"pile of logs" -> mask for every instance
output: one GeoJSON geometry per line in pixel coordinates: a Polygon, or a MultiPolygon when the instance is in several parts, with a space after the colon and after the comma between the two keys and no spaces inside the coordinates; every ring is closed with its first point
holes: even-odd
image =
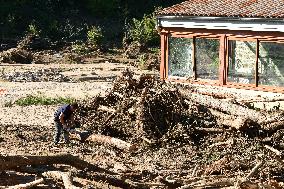
{"type": "Polygon", "coordinates": [[[82,129],[89,131],[73,136],[85,144],[96,143],[133,157],[126,160],[124,155],[120,162],[127,161],[128,169],[121,172],[110,171],[71,155],[65,154],[50,156],[0,156],[0,169],[31,172],[34,166],[45,165],[51,165],[47,168],[41,167],[40,172],[37,168],[36,179],[24,185],[17,185],[12,188],[25,188],[44,185],[51,181],[57,186],[68,188],[76,188],[86,186],[97,188],[177,188],[181,189],[192,188],[284,188],[284,166],[283,154],[284,120],[283,111],[272,111],[256,110],[237,100],[228,100],[224,98],[216,98],[216,94],[212,95],[206,95],[197,93],[189,87],[184,87],[159,81],[152,76],[146,75],[135,78],[132,72],[127,71],[113,83],[113,88],[104,96],[97,96],[81,103],[75,119],[82,125],[82,129]],[[137,170],[132,167],[138,162],[142,162],[144,170],[137,170]],[[170,166],[170,161],[175,161],[176,167],[170,166]],[[172,160],[166,157],[177,157],[172,160]],[[130,163],[134,158],[138,159],[134,162],[130,163]],[[53,165],[61,165],[60,169],[53,165]],[[175,156],[172,153],[180,153],[175,156]],[[158,152],[162,149],[162,154],[158,152]],[[61,167],[65,164],[65,169],[61,167]],[[158,168],[151,169],[154,166],[158,168]]]}

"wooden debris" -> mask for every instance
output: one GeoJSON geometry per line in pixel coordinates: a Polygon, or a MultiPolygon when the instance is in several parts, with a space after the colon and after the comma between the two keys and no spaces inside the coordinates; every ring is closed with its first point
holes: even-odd
{"type": "Polygon", "coordinates": [[[132,151],[136,149],[136,145],[131,144],[124,141],[123,140],[108,136],[106,136],[98,134],[92,134],[86,139],[84,140],[86,141],[97,142],[103,144],[105,144],[117,147],[118,148],[124,150],[132,151]]]}
{"type": "Polygon", "coordinates": [[[4,187],[7,189],[25,189],[34,187],[45,182],[43,178],[39,178],[41,179],[38,179],[34,181],[24,184],[14,185],[15,186],[4,187]]]}
{"type": "Polygon", "coordinates": [[[78,189],[81,187],[77,187],[73,185],[73,178],[72,178],[70,173],[57,171],[49,171],[42,174],[45,177],[52,178],[52,179],[57,181],[58,180],[62,180],[65,188],[68,189],[78,189]]]}
{"type": "Polygon", "coordinates": [[[12,170],[15,169],[20,166],[35,165],[44,165],[61,164],[70,165],[79,169],[87,169],[96,171],[100,171],[105,172],[103,171],[110,172],[98,167],[98,166],[91,164],[79,158],[80,157],[73,156],[70,154],[57,154],[59,155],[41,156],[35,156],[31,155],[27,156],[22,156],[18,155],[12,156],[3,156],[3,154],[0,158],[0,171],[8,170],[12,170]]]}

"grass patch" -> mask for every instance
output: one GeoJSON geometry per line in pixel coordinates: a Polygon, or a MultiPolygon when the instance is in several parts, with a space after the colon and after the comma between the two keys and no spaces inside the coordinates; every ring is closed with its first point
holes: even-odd
{"type": "MultiPolygon", "coordinates": [[[[21,106],[38,105],[47,105],[64,104],[68,104],[76,101],[74,100],[76,99],[69,97],[59,97],[55,98],[43,96],[28,95],[28,96],[21,98],[17,100],[13,103],[11,103],[17,105],[21,106]]],[[[10,104],[9,104],[10,106],[12,105],[10,104]]]]}

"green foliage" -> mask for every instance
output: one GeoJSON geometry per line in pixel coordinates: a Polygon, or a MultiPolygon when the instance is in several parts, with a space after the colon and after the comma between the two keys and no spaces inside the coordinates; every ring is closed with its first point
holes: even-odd
{"type": "Polygon", "coordinates": [[[15,104],[21,106],[38,105],[48,105],[63,104],[67,104],[71,103],[75,101],[75,99],[73,98],[68,97],[68,98],[61,97],[55,98],[47,97],[40,95],[28,95],[28,96],[21,98],[17,100],[13,103],[7,103],[6,105],[12,106],[12,104],[15,104]]]}
{"type": "Polygon", "coordinates": [[[147,68],[146,62],[146,58],[147,58],[145,54],[144,53],[138,56],[138,67],[143,70],[146,70],[147,68]]]}
{"type": "Polygon", "coordinates": [[[30,34],[35,35],[39,35],[41,31],[39,30],[35,24],[31,23],[32,24],[28,25],[28,30],[26,31],[30,34]]]}
{"type": "Polygon", "coordinates": [[[148,15],[144,15],[144,17],[140,20],[133,18],[131,23],[127,28],[126,34],[127,38],[131,41],[136,41],[140,43],[142,45],[150,45],[157,44],[159,40],[159,36],[157,32],[155,27],[156,25],[156,18],[153,12],[152,14],[148,15]]]}
{"type": "Polygon", "coordinates": [[[85,40],[88,27],[97,24],[104,26],[105,33],[104,38],[112,40],[109,42],[113,44],[115,38],[119,43],[124,35],[122,29],[125,23],[125,20],[131,20],[133,27],[138,29],[132,33],[132,37],[140,40],[140,42],[146,39],[148,44],[153,42],[154,35],[153,34],[155,25],[154,16],[152,15],[142,17],[145,14],[149,14],[154,11],[155,7],[159,6],[166,7],[180,2],[183,0],[173,0],[169,1],[159,0],[152,1],[146,0],[135,1],[131,0],[83,0],[81,1],[73,0],[7,0],[5,1],[1,1],[0,12],[0,26],[1,40],[8,39],[17,39],[21,38],[26,34],[22,31],[27,31],[33,33],[40,33],[41,37],[48,38],[54,41],[66,41],[85,40]],[[139,28],[142,29],[141,34],[139,34],[139,28]],[[136,18],[135,22],[133,18],[136,18]]]}
{"type": "Polygon", "coordinates": [[[91,26],[87,32],[87,40],[89,44],[95,47],[97,47],[101,46],[103,38],[103,36],[102,29],[100,27],[92,26],[92,28],[91,26]]]}
{"type": "Polygon", "coordinates": [[[90,52],[91,50],[85,43],[81,42],[75,42],[77,43],[73,43],[71,47],[72,47],[71,51],[76,53],[79,54],[86,54],[90,52]]]}

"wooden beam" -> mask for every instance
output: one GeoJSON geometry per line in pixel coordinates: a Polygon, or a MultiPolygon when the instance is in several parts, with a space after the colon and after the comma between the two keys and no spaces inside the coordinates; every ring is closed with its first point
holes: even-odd
{"type": "Polygon", "coordinates": [[[225,79],[225,71],[226,55],[225,57],[226,53],[226,35],[222,35],[220,39],[219,57],[220,64],[219,65],[219,79],[220,85],[224,85],[226,84],[225,79]]]}
{"type": "Polygon", "coordinates": [[[259,52],[259,40],[256,40],[256,56],[255,71],[255,86],[258,87],[258,77],[259,79],[258,75],[259,77],[258,70],[258,66],[259,52]]]}
{"type": "Polygon", "coordinates": [[[161,34],[161,55],[160,70],[160,79],[163,80],[165,79],[165,63],[166,65],[165,60],[165,56],[166,52],[164,51],[166,51],[165,44],[165,34],[161,34]]]}
{"type": "Polygon", "coordinates": [[[195,81],[197,79],[197,75],[196,70],[197,72],[196,65],[196,37],[193,37],[192,44],[192,67],[193,77],[195,81]]]}

